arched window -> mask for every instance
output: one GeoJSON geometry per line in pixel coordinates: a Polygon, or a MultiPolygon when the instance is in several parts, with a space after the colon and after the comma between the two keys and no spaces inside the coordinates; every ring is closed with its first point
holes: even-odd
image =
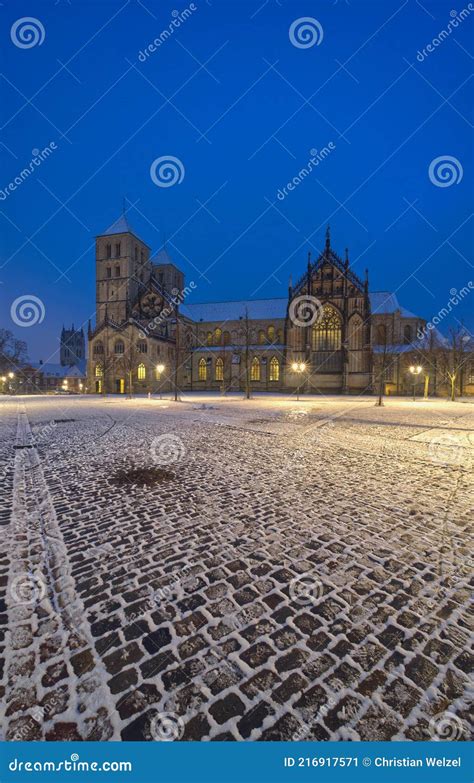
{"type": "Polygon", "coordinates": [[[147,342],[144,340],[137,342],[137,349],[139,353],[146,354],[147,352],[147,342]]]}
{"type": "Polygon", "coordinates": [[[140,363],[138,366],[137,372],[137,376],[138,380],[145,380],[146,378],[146,368],[144,364],[140,363]]]}
{"type": "Polygon", "coordinates": [[[266,337],[265,332],[264,330],[260,330],[258,333],[258,343],[260,344],[264,344],[266,341],[266,337]]]}
{"type": "Polygon", "coordinates": [[[230,343],[230,332],[228,331],[224,331],[223,334],[223,344],[225,345],[229,345],[230,343]]]}
{"type": "Polygon", "coordinates": [[[222,331],[219,327],[214,330],[214,344],[216,345],[220,345],[222,341],[222,331]]]}
{"type": "Polygon", "coordinates": [[[104,351],[104,347],[102,341],[97,341],[99,342],[94,343],[93,350],[93,355],[103,355],[104,351]]]}
{"type": "Polygon", "coordinates": [[[412,329],[410,325],[406,325],[404,328],[404,343],[407,344],[411,344],[412,340],[412,329]]]}
{"type": "Polygon", "coordinates": [[[251,371],[250,375],[251,381],[260,381],[260,361],[258,357],[254,357],[252,360],[251,365],[251,371]]]}
{"type": "Polygon", "coordinates": [[[277,339],[279,344],[282,344],[283,342],[283,333],[282,329],[278,329],[277,334],[277,339]]]}
{"type": "Polygon", "coordinates": [[[207,345],[212,345],[212,343],[213,337],[212,332],[209,331],[208,330],[206,339],[207,345]]]}
{"type": "Polygon", "coordinates": [[[272,357],[270,361],[270,365],[269,378],[270,381],[279,381],[280,377],[280,362],[276,357],[272,357]]]}
{"type": "Polygon", "coordinates": [[[267,330],[267,336],[270,343],[274,343],[275,341],[275,329],[273,325],[270,325],[267,330]]]}
{"type": "Polygon", "coordinates": [[[198,377],[199,381],[206,381],[207,379],[207,364],[206,359],[202,358],[199,360],[198,371],[198,377]]]}
{"type": "Polygon", "coordinates": [[[97,363],[95,367],[95,377],[100,378],[102,378],[104,373],[103,366],[101,363],[97,363]]]}
{"type": "Polygon", "coordinates": [[[341,348],[341,320],[336,310],[329,305],[325,305],[320,319],[319,317],[313,327],[313,350],[320,351],[339,351],[341,348]]]}
{"type": "Polygon", "coordinates": [[[117,340],[114,346],[114,350],[115,354],[124,354],[124,342],[121,340],[117,340]]]}
{"type": "Polygon", "coordinates": [[[384,345],[386,342],[387,337],[387,333],[385,324],[379,324],[376,329],[376,340],[377,344],[384,345]]]}
{"type": "Polygon", "coordinates": [[[350,349],[355,350],[361,350],[363,347],[363,323],[362,319],[359,315],[355,315],[350,319],[349,326],[349,345],[350,349]]]}
{"type": "Polygon", "coordinates": [[[224,363],[222,359],[223,358],[218,358],[215,363],[215,381],[223,381],[224,379],[224,363]]]}

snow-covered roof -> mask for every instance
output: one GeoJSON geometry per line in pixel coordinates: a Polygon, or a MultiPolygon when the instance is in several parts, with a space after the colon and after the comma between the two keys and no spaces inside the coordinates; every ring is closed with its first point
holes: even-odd
{"type": "Polygon", "coordinates": [[[118,234],[129,233],[135,234],[128,221],[127,216],[123,214],[100,236],[105,236],[118,234]]]}
{"type": "MultiPolygon", "coordinates": [[[[222,353],[226,351],[230,352],[235,351],[241,352],[243,347],[242,344],[235,345],[229,344],[230,345],[211,346],[201,345],[193,348],[193,352],[217,352],[222,353]]],[[[267,351],[279,353],[283,352],[284,346],[280,344],[255,344],[253,345],[249,345],[249,350],[262,351],[267,351]]]]}
{"type": "Polygon", "coordinates": [[[64,366],[58,363],[51,363],[31,362],[30,366],[47,376],[61,378],[82,377],[85,375],[85,371],[76,365],[70,366],[64,366]]]}
{"type": "Polygon", "coordinates": [[[178,268],[169,254],[166,248],[162,248],[150,259],[154,265],[170,265],[178,268]]]}
{"type": "Polygon", "coordinates": [[[195,321],[214,322],[234,321],[245,318],[246,308],[250,319],[285,319],[288,298],[271,298],[273,299],[249,300],[187,304],[181,307],[182,314],[195,321]]]}
{"type": "Polygon", "coordinates": [[[399,310],[402,317],[411,318],[417,318],[417,316],[399,304],[396,294],[388,291],[376,291],[369,294],[371,309],[373,314],[382,314],[393,313],[399,310]]]}

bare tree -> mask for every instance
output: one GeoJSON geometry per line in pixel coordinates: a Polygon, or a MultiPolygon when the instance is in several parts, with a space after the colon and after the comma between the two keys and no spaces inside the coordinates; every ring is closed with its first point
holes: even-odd
{"type": "MultiPolygon", "coordinates": [[[[456,397],[457,386],[461,387],[462,370],[465,360],[465,345],[468,339],[464,326],[462,324],[455,328],[450,328],[447,340],[446,345],[441,352],[442,372],[449,385],[449,395],[451,401],[455,401],[456,397]]],[[[459,388],[460,393],[462,394],[462,388],[459,388]]]]}
{"type": "Polygon", "coordinates": [[[15,338],[12,332],[4,328],[0,328],[0,372],[6,372],[19,367],[27,361],[27,346],[25,341],[15,338]]]}
{"type": "Polygon", "coordinates": [[[137,348],[133,338],[133,329],[130,328],[129,337],[128,341],[124,340],[125,343],[124,352],[119,361],[120,366],[127,380],[127,397],[132,399],[134,390],[133,379],[133,374],[137,365],[139,356],[137,348]]]}
{"type": "Polygon", "coordinates": [[[393,364],[394,347],[389,342],[387,325],[382,323],[383,329],[383,340],[380,344],[382,349],[378,356],[379,357],[376,365],[378,396],[376,406],[383,406],[384,404],[383,400],[385,389],[385,382],[388,368],[393,364]]]}
{"type": "Polygon", "coordinates": [[[246,306],[243,321],[243,325],[240,331],[244,341],[243,345],[244,367],[244,371],[245,393],[246,399],[250,399],[251,395],[250,376],[250,347],[252,343],[252,332],[250,319],[249,318],[248,309],[246,306]]]}

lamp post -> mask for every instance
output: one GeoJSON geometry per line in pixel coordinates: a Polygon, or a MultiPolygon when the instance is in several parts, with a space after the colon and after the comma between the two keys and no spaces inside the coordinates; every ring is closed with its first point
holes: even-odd
{"type": "Polygon", "coordinates": [[[7,379],[7,377],[6,376],[2,376],[0,380],[1,380],[2,384],[2,393],[5,393],[5,386],[7,379]]]}
{"type": "Polygon", "coordinates": [[[413,366],[410,366],[409,370],[413,378],[413,400],[415,403],[416,397],[416,382],[418,377],[422,371],[423,370],[422,366],[419,365],[415,366],[411,365],[413,366]]]}
{"type": "Polygon", "coordinates": [[[161,377],[161,376],[165,369],[165,365],[159,363],[156,367],[157,377],[158,375],[158,380],[160,395],[160,401],[162,398],[161,377]]]}
{"type": "Polygon", "coordinates": [[[8,375],[9,382],[8,385],[8,389],[9,393],[12,393],[12,382],[15,377],[15,375],[13,372],[9,372],[8,375]]]}
{"type": "MultiPolygon", "coordinates": [[[[294,362],[291,366],[292,370],[296,373],[301,377],[304,372],[306,368],[306,367],[305,363],[301,362],[294,362]]],[[[297,388],[297,401],[299,401],[300,389],[301,385],[301,381],[300,379],[297,388]]]]}

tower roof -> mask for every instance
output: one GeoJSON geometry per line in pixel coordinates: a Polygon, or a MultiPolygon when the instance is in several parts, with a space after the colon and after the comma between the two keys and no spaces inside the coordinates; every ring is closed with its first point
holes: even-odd
{"type": "Polygon", "coordinates": [[[104,232],[103,232],[102,236],[113,235],[117,234],[130,233],[135,234],[135,233],[129,223],[127,218],[125,214],[123,214],[104,232]]]}

